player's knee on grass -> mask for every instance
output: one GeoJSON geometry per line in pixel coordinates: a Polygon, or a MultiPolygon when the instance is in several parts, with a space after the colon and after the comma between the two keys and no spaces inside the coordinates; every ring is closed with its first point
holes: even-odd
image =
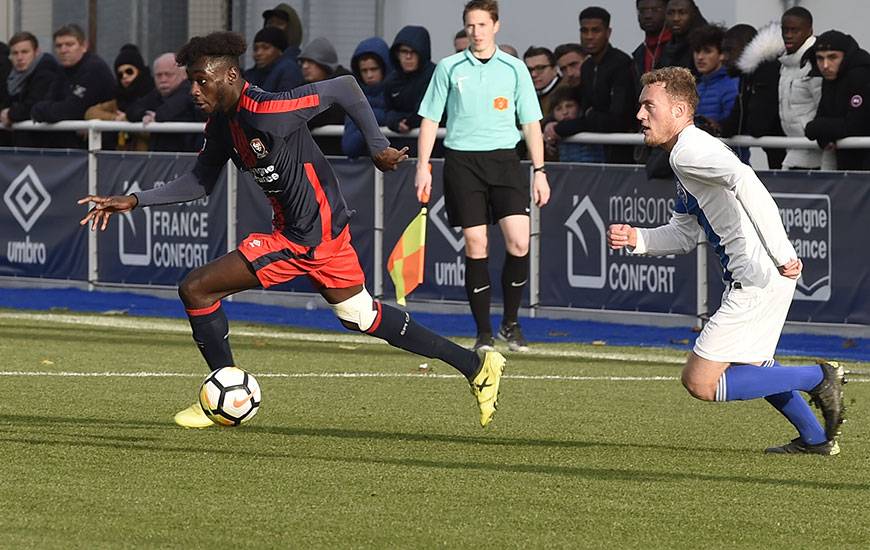
{"type": "Polygon", "coordinates": [[[681,382],[691,396],[697,399],[705,401],[714,401],[716,392],[716,382],[711,384],[697,375],[689,366],[683,369],[681,376],[681,382]]]}
{"type": "Polygon", "coordinates": [[[329,304],[333,311],[340,321],[342,325],[351,330],[364,332],[371,328],[377,316],[377,309],[374,301],[364,287],[359,293],[343,301],[336,304],[329,304]]]}

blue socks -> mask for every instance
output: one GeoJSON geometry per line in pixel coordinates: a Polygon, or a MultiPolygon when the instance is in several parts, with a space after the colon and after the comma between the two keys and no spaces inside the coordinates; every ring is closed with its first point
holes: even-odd
{"type": "Polygon", "coordinates": [[[822,369],[818,366],[780,367],[767,367],[739,364],[733,364],[721,375],[716,392],[716,401],[749,400],[795,390],[807,392],[816,387],[823,379],[822,369]]]}
{"type": "Polygon", "coordinates": [[[784,367],[776,361],[769,361],[765,366],[733,365],[726,370],[720,379],[716,394],[716,401],[748,400],[762,397],[782,414],[798,431],[803,442],[812,445],[824,443],[827,439],[825,432],[809,405],[799,392],[812,390],[822,381],[823,375],[820,366],[784,367]]]}

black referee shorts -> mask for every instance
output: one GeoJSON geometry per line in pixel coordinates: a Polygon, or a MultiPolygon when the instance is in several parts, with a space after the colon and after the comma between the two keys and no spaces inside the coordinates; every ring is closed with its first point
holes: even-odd
{"type": "Polygon", "coordinates": [[[454,227],[469,227],[492,224],[507,216],[514,215],[529,215],[530,209],[529,178],[522,168],[515,149],[502,149],[490,151],[458,151],[445,148],[444,181],[445,206],[449,222],[454,227]]]}

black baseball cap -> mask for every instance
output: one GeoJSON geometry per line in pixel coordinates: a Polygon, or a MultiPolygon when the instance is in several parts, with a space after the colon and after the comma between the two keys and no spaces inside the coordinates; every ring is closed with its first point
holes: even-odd
{"type": "Polygon", "coordinates": [[[262,16],[263,16],[264,21],[272,17],[277,17],[289,23],[289,14],[285,11],[277,9],[270,9],[263,12],[262,16]]]}

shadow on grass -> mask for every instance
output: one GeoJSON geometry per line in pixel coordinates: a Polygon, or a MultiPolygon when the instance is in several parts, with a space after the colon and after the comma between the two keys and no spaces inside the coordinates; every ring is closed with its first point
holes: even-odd
{"type": "MultiPolygon", "coordinates": [[[[133,439],[105,437],[106,441],[59,441],[54,439],[35,437],[31,432],[18,437],[0,437],[0,442],[38,446],[97,448],[165,453],[184,453],[200,456],[204,453],[242,459],[259,458],[289,460],[313,460],[344,464],[357,464],[456,470],[468,472],[481,472],[552,475],[603,481],[678,482],[690,481],[749,484],[830,490],[870,491],[870,485],[859,483],[798,479],[769,478],[758,476],[590,467],[537,464],[518,464],[451,461],[416,458],[325,456],[256,450],[248,446],[240,450],[204,446],[200,444],[188,446],[156,443],[153,438],[137,438],[133,439]]],[[[323,437],[393,441],[482,444],[487,445],[622,449],[628,448],[670,450],[677,452],[735,452],[746,455],[749,451],[729,449],[705,449],[658,445],[585,441],[564,441],[540,439],[457,436],[438,434],[418,434],[324,428],[291,428],[257,427],[244,430],[249,433],[286,436],[323,437]]],[[[173,428],[167,423],[29,416],[0,415],[0,422],[13,422],[30,426],[41,425],[88,425],[112,428],[147,427],[173,428]]]]}

